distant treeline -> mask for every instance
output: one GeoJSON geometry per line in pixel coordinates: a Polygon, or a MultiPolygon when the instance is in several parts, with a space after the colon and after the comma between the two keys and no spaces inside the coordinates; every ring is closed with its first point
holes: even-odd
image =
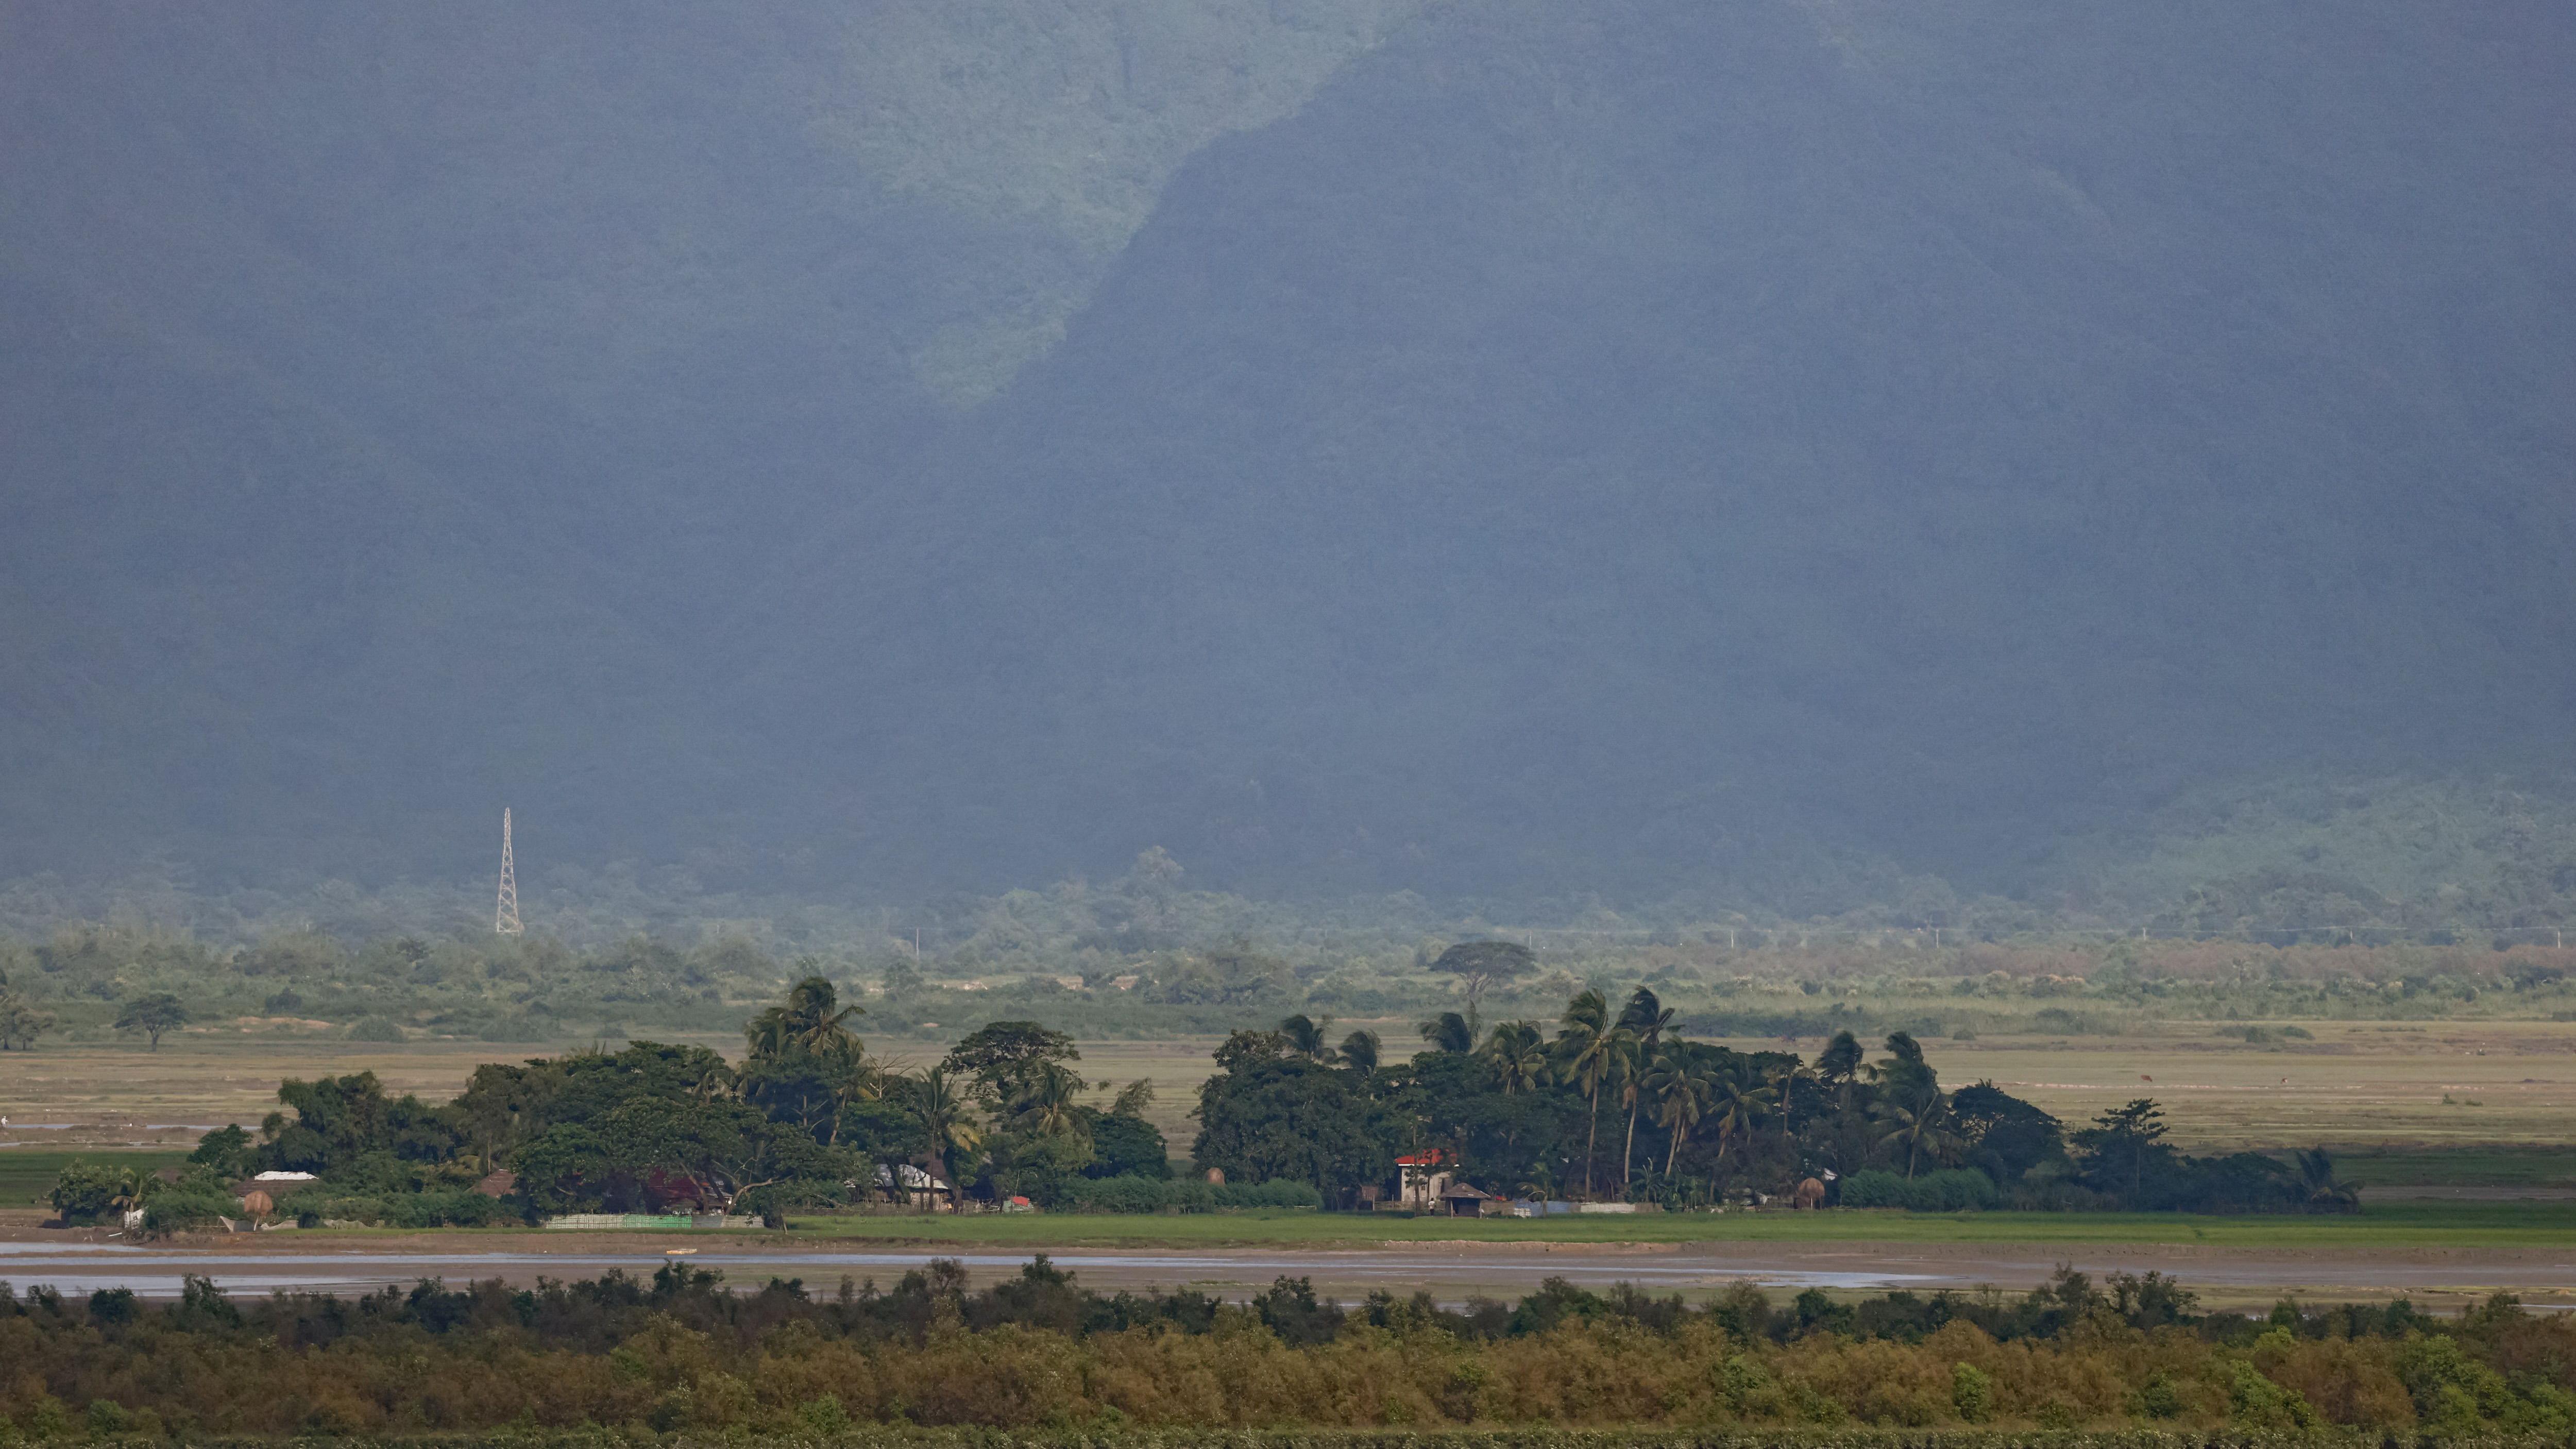
{"type": "Polygon", "coordinates": [[[1790,1051],[1745,1051],[1688,1037],[1684,1020],[1649,987],[1636,986],[1619,1005],[1589,988],[1567,1000],[1550,1035],[1530,1020],[1503,1021],[1479,1039],[1468,1017],[1446,1012],[1419,1027],[1427,1049],[1398,1059],[1373,1032],[1353,1032],[1336,1044],[1306,1015],[1291,1016],[1272,1031],[1236,1031],[1215,1053],[1217,1071],[1201,1085],[1193,1159],[1237,1179],[1311,1181],[1329,1203],[1365,1201],[1407,1161],[1415,1171],[1505,1198],[1606,1198],[1688,1209],[1755,1193],[1851,1207],[2187,1210],[2201,1212],[2347,1212],[2358,1202],[2321,1148],[2287,1161],[2251,1151],[2197,1159],[2172,1147],[2157,1103],[2139,1098],[2076,1130],[1986,1081],[1948,1090],[1916,1038],[1891,1032],[1874,1060],[1851,1031],[1838,1032],[1812,1060],[1790,1051]]]}
{"type": "Polygon", "coordinates": [[[1784,1306],[1743,1285],[1698,1308],[1621,1286],[1599,1295],[1553,1279],[1516,1304],[1474,1298],[1458,1308],[1380,1293],[1347,1308],[1288,1278],[1241,1304],[1192,1291],[1095,1294],[1043,1259],[983,1291],[953,1261],[817,1297],[793,1281],[733,1293],[713,1273],[667,1264],[647,1282],[622,1276],[514,1290],[495,1280],[454,1290],[432,1281],[352,1299],[298,1292],[235,1303],[203,1279],[165,1306],[113,1289],[78,1298],[0,1291],[0,1418],[28,1438],[385,1435],[612,1427],[637,1432],[828,1437],[870,1425],[973,1426],[1099,1436],[1134,1429],[1549,1427],[1661,1426],[1705,1434],[1743,1428],[2153,1428],[2266,1435],[2326,1428],[2564,1437],[2576,1429],[2576,1323],[2525,1313],[2503,1294],[2457,1321],[2427,1318],[2405,1304],[2308,1309],[2285,1301],[2264,1318],[2196,1311],[2192,1294],[2156,1274],[2095,1284],[2070,1271],[2025,1296],[1896,1293],[1842,1305],[1811,1289],[1784,1306]]]}
{"type": "Polygon", "coordinates": [[[540,1044],[730,1030],[744,1010],[808,975],[865,998],[876,1031],[936,1036],[959,1022],[1022,1016],[1080,1036],[1214,1035],[1295,1012],[1351,1018],[1414,1017],[1463,1004],[1461,978],[1438,964],[1454,946],[1536,942],[1529,971],[1492,987],[1499,1012],[1547,1013],[1579,988],[1642,980],[1656,988],[1700,1035],[1824,1037],[1845,1029],[1870,1038],[1900,1029],[1922,1038],[1983,1033],[2116,1034],[2136,1020],[2430,1019],[2461,1015],[2576,1016],[2576,950],[2541,946],[2269,946],[2154,940],[1989,942],[1893,931],[1876,939],[1820,934],[1803,947],[1788,932],[1547,933],[1321,937],[1227,936],[1191,946],[1153,943],[1204,933],[1161,925],[1060,942],[1006,919],[949,948],[794,952],[730,929],[674,941],[639,934],[578,950],[548,936],[499,937],[486,928],[348,942],[319,930],[282,931],[239,946],[129,925],[67,927],[35,941],[0,940],[0,1049],[103,1037],[125,1025],[135,1002],[165,996],[189,1021],[389,1042],[426,1037],[540,1044]]]}
{"type": "MultiPolygon", "coordinates": [[[[1208,1179],[1176,1183],[1146,1081],[1091,1099],[1073,1040],[1035,1021],[997,1020],[961,1037],[933,1067],[907,1072],[870,1053],[830,981],[804,980],[747,1023],[738,1064],[705,1047],[648,1043],[476,1068],[463,1092],[444,1104],[388,1095],[372,1072],[285,1082],[255,1134],[236,1124],[206,1133],[185,1167],[150,1176],[76,1161],[59,1176],[51,1200],[67,1222],[140,1211],[144,1230],[171,1233],[230,1215],[254,1172],[311,1174],[310,1181],[269,1187],[266,1211],[313,1223],[482,1226],[573,1211],[754,1213],[779,1226],[789,1210],[1023,1200],[1043,1208],[1118,1212],[1315,1207],[1480,1211],[1484,1199],[1602,1199],[1688,1209],[1759,1195],[1791,1197],[1802,1206],[2340,1212],[2358,1204],[2322,1148],[2287,1161],[2252,1151],[2198,1159],[2172,1147],[2157,1103],[2140,1098],[2077,1130],[1987,1082],[1946,1089],[1918,1040],[1891,1032],[1877,1060],[1846,1030],[1814,1058],[1694,1041],[1650,987],[1636,986],[1618,1008],[1589,988],[1568,999],[1551,1036],[1529,1020],[1502,1021],[1484,1035],[1454,1011],[1420,1023],[1421,1050],[1401,1056],[1364,1028],[1334,1041],[1306,1014],[1225,1039],[1199,1092],[1191,1161],[1208,1179]]],[[[1445,957],[1469,978],[1471,998],[1530,963],[1522,947],[1486,942],[1445,957]]]]}

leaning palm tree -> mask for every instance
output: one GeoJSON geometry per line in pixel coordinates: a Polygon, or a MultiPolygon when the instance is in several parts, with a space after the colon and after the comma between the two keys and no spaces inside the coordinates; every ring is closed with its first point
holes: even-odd
{"type": "Polygon", "coordinates": [[[1919,1159],[1928,1155],[1939,1161],[1956,1142],[1949,1128],[1948,1098],[1934,1086],[1928,1084],[1909,1100],[1888,1101],[1879,1109],[1887,1129],[1880,1139],[1884,1146],[1905,1148],[1907,1179],[1913,1178],[1919,1159]]]}
{"type": "Polygon", "coordinates": [[[1557,1043],[1563,1077],[1576,1085],[1587,1100],[1589,1119],[1583,1188],[1586,1198],[1592,1193],[1592,1170],[1597,1154],[1598,1105],[1601,1088],[1628,1047],[1630,1035],[1610,1022],[1606,1001],[1598,990],[1587,989],[1571,999],[1561,1019],[1561,1028],[1557,1043]]]}
{"type": "Polygon", "coordinates": [[[1286,1017],[1278,1026],[1278,1034],[1297,1055],[1320,1059],[1331,1059],[1333,1052],[1326,1042],[1326,1030],[1331,1022],[1329,1016],[1319,1021],[1303,1013],[1286,1017]]]}
{"type": "Polygon", "coordinates": [[[2306,1206],[2312,1211],[2345,1212],[2357,1210],[2360,1200],[2360,1188],[2339,1179],[2329,1152],[2322,1146],[2296,1153],[2300,1189],[2306,1206]]]}
{"type": "Polygon", "coordinates": [[[1655,1120],[1668,1131],[1670,1142],[1664,1176],[1669,1181],[1677,1163],[1678,1151],[1708,1111],[1712,1085],[1707,1073],[1674,1053],[1657,1054],[1643,1084],[1648,1097],[1654,1104],[1655,1120]]]}
{"type": "Polygon", "coordinates": [[[1525,1094],[1547,1084],[1550,1078],[1550,1063],[1543,1038],[1535,1024],[1515,1021],[1497,1024],[1482,1050],[1494,1063],[1503,1092],[1507,1095],[1525,1094]]]}
{"type": "Polygon", "coordinates": [[[1773,1104],[1769,1089],[1752,1085],[1741,1068],[1715,1074],[1711,1083],[1709,1116],[1713,1116],[1722,1148],[1729,1143],[1748,1145],[1763,1113],[1773,1104]]]}
{"type": "Polygon", "coordinates": [[[1639,1082],[1675,1018],[1676,1010],[1662,1006],[1655,992],[1641,984],[1621,1012],[1619,1026],[1633,1036],[1632,1048],[1624,1054],[1620,1069],[1622,1101],[1629,1111],[1622,1165],[1623,1195],[1633,1166],[1636,1123],[1642,1101],[1639,1082]]]}
{"type": "Polygon", "coordinates": [[[942,1068],[932,1067],[911,1083],[912,1104],[922,1124],[930,1168],[949,1185],[952,1207],[960,1200],[951,1152],[971,1152],[981,1144],[983,1135],[969,1097],[942,1068]]]}
{"type": "Polygon", "coordinates": [[[1380,1064],[1382,1049],[1381,1039],[1377,1033],[1363,1029],[1351,1032],[1343,1041],[1339,1049],[1340,1061],[1363,1077],[1374,1074],[1380,1064]]]}

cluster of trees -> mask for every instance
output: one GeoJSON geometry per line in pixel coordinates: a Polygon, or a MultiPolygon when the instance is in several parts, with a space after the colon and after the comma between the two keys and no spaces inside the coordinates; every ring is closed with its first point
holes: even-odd
{"type": "Polygon", "coordinates": [[[746,1026],[747,1051],[739,1065],[706,1048],[650,1043],[477,1068],[463,1092],[446,1104],[388,1094],[372,1072],[281,1084],[280,1105],[252,1134],[235,1125],[205,1135],[191,1164],[223,1177],[272,1170],[313,1173],[319,1180],[278,1204],[298,1216],[406,1222],[487,1222],[507,1212],[698,1210],[779,1217],[788,1207],[866,1199],[929,1175],[953,1201],[966,1192],[1060,1200],[1094,1181],[1168,1178],[1165,1140],[1144,1117],[1152,1089],[1141,1081],[1103,1101],[1090,1101],[1072,1041],[1033,1022],[995,1022],[961,1040],[938,1064],[918,1073],[895,1072],[869,1053],[852,1027],[862,1008],[843,1004],[827,979],[803,980],[746,1026]]]}
{"type": "Polygon", "coordinates": [[[78,1300],[41,1288],[21,1297],[0,1287],[0,1431],[51,1443],[74,1437],[459,1433],[511,1426],[826,1437],[865,1423],[1054,1429],[1096,1442],[1122,1428],[1580,1426],[2162,1427],[2197,1435],[2337,1427],[2561,1440],[2576,1430],[2576,1322],[2526,1313],[2503,1294],[2458,1320],[2433,1320],[2403,1303],[2310,1310],[2284,1301],[2266,1318],[2198,1312],[2191,1293],[2154,1274],[2093,1283],[2070,1271],[2024,1296],[1900,1293],[1839,1305],[1813,1289],[1784,1305],[1743,1284],[1696,1308],[1621,1286],[1596,1294],[1553,1279],[1517,1304],[1473,1298],[1457,1309],[1380,1292],[1349,1309],[1288,1278],[1240,1303],[1193,1291],[1095,1294],[1043,1259],[980,1291],[954,1261],[817,1297],[791,1281],[733,1293],[713,1273],[668,1264],[649,1279],[391,1288],[357,1299],[282,1293],[238,1304],[201,1278],[167,1306],[108,1289],[78,1300]]]}
{"type": "Polygon", "coordinates": [[[1308,1180],[1328,1199],[1350,1200],[1392,1176],[1398,1155],[1431,1155],[1469,1183],[1496,1195],[1627,1199],[1679,1206],[1716,1203],[1738,1193],[1791,1193],[1808,1178],[1832,1183],[1841,1203],[1856,1206],[2343,1210],[2356,1201],[2321,1150],[2289,1163],[2253,1152],[2195,1160],[2170,1145],[2159,1107],[2140,1099],[2070,1134],[2054,1117],[1985,1081],[1950,1091],[1911,1035],[1890,1033],[1877,1061],[1845,1030],[1811,1062],[1787,1051],[1745,1051],[1688,1039],[1654,990],[1640,985],[1616,1010],[1597,989],[1574,994],[1550,1035],[1533,1021],[1503,1021],[1480,1035],[1473,1016],[1448,1012],[1420,1025],[1426,1049],[1398,1062],[1372,1032],[1352,1032],[1335,1043],[1322,1023],[1294,1015],[1270,1031],[1236,1031],[1216,1053],[1217,1072],[1202,1085],[1195,1159],[1235,1176],[1308,1180]]]}

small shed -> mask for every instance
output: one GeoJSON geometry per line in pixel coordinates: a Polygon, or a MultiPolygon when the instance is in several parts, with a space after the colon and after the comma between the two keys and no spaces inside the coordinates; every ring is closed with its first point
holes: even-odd
{"type": "Polygon", "coordinates": [[[1488,1204],[1502,1205],[1504,1201],[1464,1183],[1454,1183],[1441,1193],[1441,1199],[1450,1216],[1481,1217],[1488,1204]]]}

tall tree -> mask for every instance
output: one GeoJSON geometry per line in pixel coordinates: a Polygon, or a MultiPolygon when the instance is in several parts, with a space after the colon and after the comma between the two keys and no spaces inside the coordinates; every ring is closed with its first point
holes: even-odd
{"type": "Polygon", "coordinates": [[[1632,1039],[1620,1062],[1621,1096],[1629,1112],[1622,1163],[1623,1196],[1633,1168],[1635,1128],[1642,1100],[1642,1080],[1647,1067],[1676,1016],[1675,1009],[1664,1007],[1652,989],[1642,985],[1635,989],[1620,1016],[1620,1026],[1632,1039]]]}
{"type": "Polygon", "coordinates": [[[910,1083],[910,1096],[926,1142],[927,1167],[948,1184],[952,1207],[959,1201],[958,1175],[954,1168],[957,1153],[972,1152],[981,1144],[983,1135],[971,1099],[945,1067],[932,1067],[910,1083]]]}
{"type": "Polygon", "coordinates": [[[2093,1124],[2070,1135],[2069,1143],[2082,1156],[2087,1175],[2124,1193],[2133,1205],[2139,1201],[2148,1166],[2171,1156],[2173,1150],[2162,1141],[2168,1130],[2157,1102],[2141,1098],[2098,1115],[2093,1124]]]}
{"type": "Polygon", "coordinates": [[[1482,1050],[1493,1061],[1502,1090],[1507,1095],[1518,1095],[1534,1091],[1550,1081],[1550,1062],[1545,1043],[1538,1028],[1529,1022],[1507,1022],[1496,1026],[1482,1050]]]}
{"type": "Polygon", "coordinates": [[[1383,1044],[1377,1033],[1363,1029],[1351,1032],[1341,1043],[1338,1052],[1342,1064],[1364,1077],[1374,1074],[1380,1065],[1383,1044]]]}
{"type": "Polygon", "coordinates": [[[113,1024],[116,1030],[147,1034],[150,1049],[157,1051],[158,1042],[165,1033],[183,1027],[192,1019],[191,1013],[174,994],[164,992],[150,994],[125,1002],[113,1024]]]}
{"type": "Polygon", "coordinates": [[[860,1005],[840,1006],[835,985],[820,974],[809,974],[792,986],[783,1002],[762,1012],[746,1025],[745,1036],[753,1056],[778,1056],[793,1051],[823,1052],[853,1035],[849,1023],[866,1012],[860,1005]]]}
{"type": "Polygon", "coordinates": [[[1589,1121],[1583,1183],[1585,1197],[1591,1196],[1594,1163],[1597,1156],[1598,1107],[1601,1090],[1628,1044],[1627,1034],[1612,1022],[1606,1000],[1598,989],[1585,989],[1570,1000],[1561,1018],[1557,1047],[1565,1076],[1578,1086],[1586,1100],[1589,1121]]]}
{"type": "Polygon", "coordinates": [[[1510,941],[1482,940],[1453,944],[1434,961],[1432,970],[1456,975],[1464,986],[1468,1008],[1466,1017],[1471,1042],[1477,1034],[1481,999],[1488,987],[1519,978],[1534,968],[1536,959],[1530,948],[1510,941]]]}
{"type": "Polygon", "coordinates": [[[1656,1121],[1669,1132],[1669,1144],[1664,1176],[1669,1180],[1677,1163],[1678,1153],[1708,1109],[1712,1085],[1706,1072],[1684,1055],[1668,1052],[1656,1055],[1646,1079],[1646,1091],[1655,1105],[1656,1121]]]}

